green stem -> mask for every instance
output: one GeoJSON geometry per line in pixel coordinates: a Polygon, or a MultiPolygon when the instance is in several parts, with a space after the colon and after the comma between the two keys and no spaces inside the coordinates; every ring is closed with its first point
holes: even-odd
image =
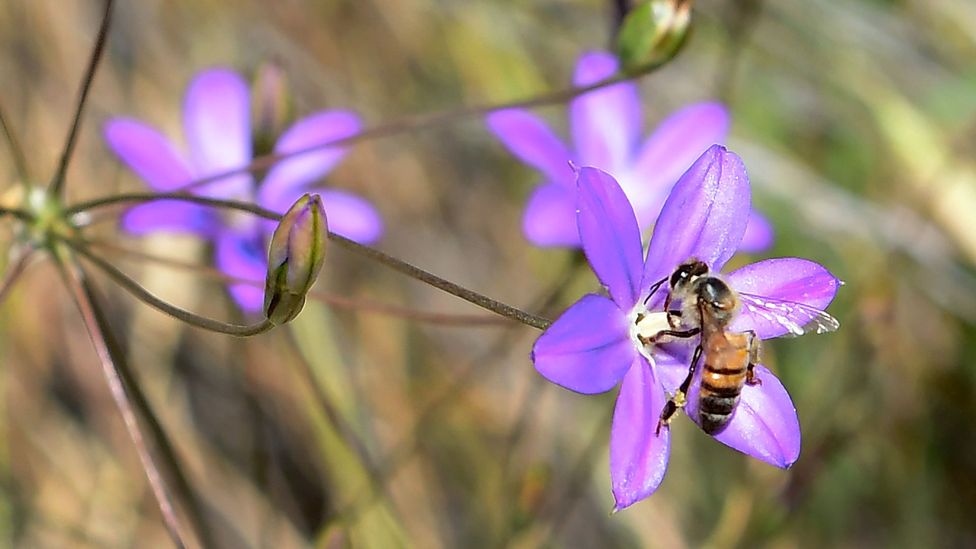
{"type": "MultiPolygon", "coordinates": [[[[415,322],[461,327],[470,326],[499,327],[507,325],[510,319],[492,314],[455,314],[420,310],[407,306],[397,305],[313,290],[307,294],[308,299],[321,302],[334,308],[347,309],[363,313],[373,313],[406,319],[415,322]]],[[[229,284],[244,284],[264,288],[265,281],[232,276],[225,273],[214,267],[200,265],[190,262],[148,253],[107,241],[87,239],[86,243],[89,247],[118,255],[124,259],[135,259],[156,264],[173,269],[196,273],[229,284]]]]}
{"type": "MultiPolygon", "coordinates": [[[[395,270],[492,312],[518,321],[541,330],[548,328],[552,321],[495,300],[430,273],[407,262],[370,247],[361,244],[330,231],[329,238],[344,248],[395,270]]],[[[173,193],[134,193],[103,198],[77,204],[66,210],[67,216],[89,211],[94,208],[133,202],[148,202],[158,200],[176,200],[247,212],[271,220],[280,221],[281,215],[251,203],[239,201],[218,199],[175,192],[173,193]]]]}
{"type": "Polygon", "coordinates": [[[26,158],[13,130],[10,126],[4,109],[0,108],[0,125],[8,144],[16,171],[22,185],[27,189],[30,183],[30,174],[27,165],[26,158]]]}
{"type": "Polygon", "coordinates": [[[3,278],[0,282],[0,305],[2,305],[7,296],[29,264],[33,254],[33,248],[27,248],[22,251],[16,252],[18,255],[12,260],[3,276],[3,278]]]}
{"type": "Polygon", "coordinates": [[[95,44],[84,75],[77,102],[75,112],[57,169],[50,185],[51,196],[58,196],[62,193],[67,169],[76,144],[81,120],[95,74],[103,53],[111,23],[114,0],[105,0],[104,10],[95,44]]]}
{"type": "Polygon", "coordinates": [[[24,210],[16,208],[12,208],[0,207],[0,217],[7,216],[11,216],[19,219],[25,222],[31,222],[34,220],[34,216],[30,213],[24,210]]]}
{"type": "Polygon", "coordinates": [[[61,237],[59,239],[80,255],[94,264],[115,282],[121,286],[136,298],[150,306],[172,317],[196,327],[210,331],[240,337],[246,337],[260,334],[269,331],[275,325],[266,319],[255,324],[247,325],[239,325],[227,323],[198,315],[175,306],[157,297],[144,288],[134,280],[111,264],[90,251],[82,241],[61,237]]]}

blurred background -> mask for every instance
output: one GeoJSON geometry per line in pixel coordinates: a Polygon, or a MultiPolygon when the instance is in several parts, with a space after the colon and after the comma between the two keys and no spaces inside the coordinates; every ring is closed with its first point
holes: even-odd
{"type": "MultiPolygon", "coordinates": [[[[774,222],[777,242],[767,256],[804,256],[824,264],[846,282],[829,311],[843,323],[839,333],[767,343],[764,357],[794,397],[804,436],[800,460],[783,472],[720,445],[685,420],[675,421],[670,471],[658,493],[611,517],[607,443],[614,393],[583,397],[541,381],[528,358],[537,330],[490,318],[472,306],[334,247],[316,290],[362,303],[358,310],[313,300],[293,325],[245,341],[192,329],[137,302],[105,280],[97,277],[117,337],[177,454],[197,505],[179,504],[184,524],[205,523],[205,542],[220,547],[639,547],[959,547],[976,545],[976,445],[971,419],[976,415],[976,228],[976,4],[968,0],[744,0],[695,2],[694,32],[676,60],[641,81],[648,132],[670,110],[701,99],[721,98],[734,114],[730,148],[742,156],[753,180],[754,204],[774,222]],[[410,318],[375,311],[376,303],[462,316],[410,318]]],[[[109,115],[133,115],[180,137],[183,88],[198,70],[222,64],[252,76],[264,62],[277,62],[288,77],[296,117],[324,108],[354,108],[372,126],[415,114],[524,98],[568,86],[579,53],[609,46],[624,0],[169,1],[120,2],[67,184],[73,201],[145,187],[107,152],[99,130],[109,115]]],[[[108,392],[81,320],[50,263],[32,264],[0,313],[0,530],[4,545],[23,547],[156,547],[170,544],[140,465],[108,392]]],[[[574,252],[533,249],[520,234],[522,204],[539,177],[508,154],[475,117],[357,144],[325,184],[358,192],[378,205],[388,228],[379,248],[491,296],[552,318],[598,283],[574,252]]],[[[0,97],[38,179],[45,182],[54,170],[98,23],[102,3],[91,0],[12,0],[0,7],[0,97]]],[[[109,216],[90,230],[110,243],[103,254],[168,301],[217,318],[239,317],[208,264],[207,245],[187,237],[127,238],[109,216]]],[[[0,146],[0,176],[11,189],[17,177],[8,151],[0,146]]],[[[537,109],[567,136],[565,105],[537,109]]],[[[742,256],[730,268],[758,259],[742,256]]]]}

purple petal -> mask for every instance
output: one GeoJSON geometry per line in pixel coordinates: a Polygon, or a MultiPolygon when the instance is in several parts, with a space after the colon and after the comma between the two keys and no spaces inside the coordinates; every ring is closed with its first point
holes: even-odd
{"type": "MultiPolygon", "coordinates": [[[[245,81],[236,73],[227,69],[211,69],[198,74],[189,86],[184,103],[184,126],[191,157],[197,174],[203,176],[212,175],[245,166],[252,160],[249,89],[245,81]]],[[[224,198],[244,198],[248,196],[252,182],[251,176],[245,173],[221,179],[200,189],[201,194],[224,198]]]]}
{"type": "Polygon", "coordinates": [[[637,353],[629,335],[629,323],[624,315],[613,302],[604,297],[590,294],[583,297],[562,314],[538,339],[533,348],[532,357],[535,367],[543,377],[556,384],[577,392],[590,394],[604,392],[615,386],[631,366],[637,353]]]}
{"type": "Polygon", "coordinates": [[[655,366],[655,372],[662,386],[667,393],[674,393],[687,376],[693,351],[698,342],[698,338],[691,340],[670,342],[654,348],[653,355],[655,366]]]}
{"type": "Polygon", "coordinates": [[[116,118],[106,123],[104,130],[104,136],[109,147],[120,159],[125,164],[153,189],[160,191],[168,191],[188,183],[192,178],[190,170],[182,155],[169,140],[154,129],[138,121],[132,119],[116,118]]]}
{"type": "Polygon", "coordinates": [[[663,429],[656,435],[658,421],[666,401],[662,386],[655,377],[652,369],[644,357],[637,357],[625,376],[615,405],[610,444],[610,465],[612,488],[615,500],[615,511],[619,511],[648,496],[656,490],[662,481],[667,468],[670,445],[670,429],[663,429]]]}
{"type": "MultiPolygon", "coordinates": [[[[778,467],[788,468],[799,458],[801,438],[798,418],[792,400],[779,379],[763,366],[757,365],[755,372],[762,385],[744,385],[740,400],[727,427],[713,438],[741,452],[778,467]]],[[[689,393],[688,415],[697,422],[698,409],[697,383],[689,393]]]]}
{"type": "Polygon", "coordinates": [[[556,246],[579,247],[579,233],[576,216],[576,191],[567,189],[564,185],[557,183],[548,183],[537,188],[531,196],[527,204],[523,219],[523,232],[528,240],[538,246],[556,246]]]}
{"type": "Polygon", "coordinates": [[[549,181],[563,184],[568,187],[572,187],[574,175],[568,163],[573,157],[561,139],[557,137],[542,119],[522,109],[510,109],[491,113],[486,120],[490,129],[514,155],[524,162],[544,173],[549,181]]]}
{"type": "MultiPolygon", "coordinates": [[[[347,152],[345,147],[320,148],[292,157],[279,163],[271,169],[261,186],[259,193],[259,201],[264,207],[280,213],[285,212],[302,193],[308,185],[321,178],[334,168],[347,152]]],[[[311,115],[293,124],[279,139],[275,147],[275,153],[284,154],[298,151],[350,136],[360,132],[362,125],[360,118],[354,113],[346,111],[326,111],[311,115]]]]}
{"type": "Polygon", "coordinates": [[[251,313],[260,311],[263,306],[263,284],[267,273],[266,252],[264,245],[253,234],[243,234],[227,231],[220,235],[215,243],[216,267],[226,274],[235,278],[257,282],[257,284],[229,284],[228,288],[231,295],[243,311],[251,313]]]}
{"type": "Polygon", "coordinates": [[[383,234],[383,224],[378,212],[372,204],[363,198],[355,194],[338,190],[323,190],[319,191],[326,213],[327,221],[329,230],[350,239],[363,244],[373,243],[383,234]]]}
{"type": "Polygon", "coordinates": [[[750,214],[746,230],[738,250],[742,252],[751,253],[760,253],[765,251],[772,245],[774,237],[774,231],[772,225],[765,217],[753,209],[750,214]]]}
{"type": "Polygon", "coordinates": [[[586,257],[598,278],[607,288],[612,298],[622,310],[629,311],[639,299],[640,291],[642,250],[640,234],[634,214],[628,199],[612,176],[598,169],[585,167],[579,171],[578,181],[577,218],[580,237],[586,257]]]}
{"type": "Polygon", "coordinates": [[[798,258],[775,258],[754,263],[727,274],[726,279],[735,290],[768,299],[787,303],[776,306],[772,315],[750,310],[750,306],[744,306],[730,327],[732,331],[754,330],[760,338],[765,339],[782,336],[788,332],[788,322],[803,326],[811,320],[809,309],[790,309],[789,303],[799,303],[821,311],[825,310],[834,297],[841,282],[824,267],[812,261],[798,258]],[[783,321],[774,320],[777,315],[785,317],[783,321]]]}
{"type": "Polygon", "coordinates": [[[215,221],[213,212],[205,207],[184,202],[168,200],[160,200],[155,202],[138,205],[126,211],[121,220],[122,227],[129,233],[140,235],[157,232],[185,233],[206,236],[213,232],[215,221]]]}
{"type": "MultiPolygon", "coordinates": [[[[573,138],[581,163],[600,167],[612,172],[622,171],[631,162],[641,132],[642,114],[637,85],[627,82],[600,89],[580,96],[572,101],[570,109],[570,119],[573,138]]],[[[581,87],[603,80],[616,74],[618,67],[617,59],[608,53],[595,52],[583,55],[578,62],[574,78],[574,85],[581,87]]]]}
{"type": "Polygon", "coordinates": [[[676,184],[664,205],[655,227],[644,266],[643,287],[645,291],[655,282],[669,275],[678,264],[693,257],[702,260],[714,270],[718,271],[737,249],[747,224],[750,200],[750,189],[748,176],[740,158],[719,145],[712,145],[689,169],[676,184]]]}
{"type": "Polygon", "coordinates": [[[632,176],[628,179],[638,185],[633,189],[624,187],[635,206],[639,220],[647,220],[648,224],[641,223],[641,227],[647,226],[658,216],[660,203],[655,199],[659,196],[666,196],[668,191],[688,169],[711,145],[724,143],[730,124],[729,115],[725,107],[718,103],[707,102],[694,104],[681,109],[668,116],[645,141],[631,170],[632,176]]]}

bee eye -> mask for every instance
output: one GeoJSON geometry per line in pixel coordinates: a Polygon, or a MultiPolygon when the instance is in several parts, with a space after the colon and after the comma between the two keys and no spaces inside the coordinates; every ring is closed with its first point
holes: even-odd
{"type": "Polygon", "coordinates": [[[670,283],[671,287],[675,287],[681,282],[687,279],[689,275],[685,267],[681,266],[672,275],[670,279],[670,283]]]}

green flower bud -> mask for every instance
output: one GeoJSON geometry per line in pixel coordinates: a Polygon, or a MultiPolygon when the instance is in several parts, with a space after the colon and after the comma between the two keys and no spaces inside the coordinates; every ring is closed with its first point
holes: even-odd
{"type": "Polygon", "coordinates": [[[625,17],[618,36],[616,50],[624,71],[630,71],[665,62],[672,58],[678,52],[684,41],[689,27],[692,0],[648,0],[635,8],[625,17]]]}
{"type": "Polygon", "coordinates": [[[325,247],[328,235],[326,214],[319,196],[306,194],[297,200],[281,220],[272,237],[269,250],[268,273],[266,279],[264,306],[266,316],[273,324],[283,324],[295,318],[303,307],[307,293],[314,283],[323,264],[325,247]]]}

